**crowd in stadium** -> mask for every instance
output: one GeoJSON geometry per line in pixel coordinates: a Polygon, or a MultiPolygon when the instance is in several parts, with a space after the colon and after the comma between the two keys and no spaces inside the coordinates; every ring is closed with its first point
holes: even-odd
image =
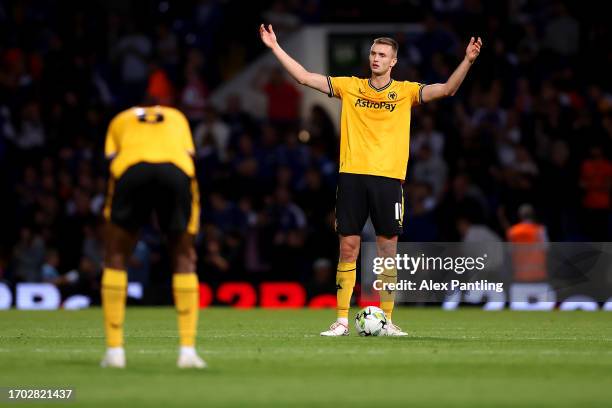
{"type": "MultiPolygon", "coordinates": [[[[185,112],[191,124],[196,146],[196,168],[202,194],[202,228],[197,240],[200,279],[208,283],[243,277],[253,280],[279,278],[304,281],[312,292],[331,290],[338,246],[334,228],[335,181],[337,177],[338,131],[325,111],[316,106],[307,117],[300,117],[301,92],[306,92],[273,68],[262,79],[261,91],[268,97],[268,117],[262,121],[245,112],[240,95],[233,95],[222,109],[214,109],[208,99],[215,86],[241,69],[263,49],[256,39],[259,20],[275,23],[279,36],[303,24],[368,20],[347,2],[339,2],[334,15],[329,15],[321,1],[250,4],[253,25],[235,28],[227,9],[244,2],[210,1],[186,2],[197,11],[186,16],[165,2],[149,2],[148,18],[158,23],[142,27],[133,9],[66,10],[53,2],[0,4],[0,208],[2,231],[0,239],[0,280],[56,283],[67,291],[96,293],[101,268],[102,210],[104,204],[108,164],[102,154],[108,120],[121,109],[139,102],[144,92],[185,112]]],[[[479,34],[485,43],[482,54],[457,95],[449,100],[417,108],[413,113],[410,160],[405,189],[406,206],[403,241],[458,241],[475,228],[503,240],[521,204],[531,203],[552,241],[605,241],[611,239],[610,192],[612,185],[612,98],[609,73],[611,33],[605,19],[590,17],[590,25],[583,24],[585,9],[556,2],[506,1],[502,2],[460,1],[433,1],[429,9],[410,2],[411,22],[422,22],[425,29],[416,41],[407,42],[401,32],[392,34],[401,43],[394,78],[429,83],[446,81],[471,34],[479,34]]],[[[168,280],[162,240],[153,228],[144,231],[130,264],[131,281],[168,280]]],[[[396,15],[401,2],[387,1],[390,20],[396,15]]]]}

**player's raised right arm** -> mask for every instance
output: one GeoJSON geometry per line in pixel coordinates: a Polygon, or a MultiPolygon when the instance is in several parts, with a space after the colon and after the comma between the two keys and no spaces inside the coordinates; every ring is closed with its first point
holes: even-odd
{"type": "Polygon", "coordinates": [[[277,42],[276,36],[271,25],[266,28],[262,23],[260,29],[260,35],[263,43],[270,48],[276,57],[289,74],[299,83],[329,95],[330,91],[327,77],[320,74],[314,73],[308,71],[284,51],[277,42]]]}

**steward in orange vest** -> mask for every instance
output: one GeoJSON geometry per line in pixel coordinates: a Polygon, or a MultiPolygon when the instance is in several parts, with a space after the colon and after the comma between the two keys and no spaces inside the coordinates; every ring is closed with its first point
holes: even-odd
{"type": "Polygon", "coordinates": [[[547,261],[548,239],[546,228],[542,225],[535,222],[534,210],[532,206],[528,204],[523,204],[519,209],[519,222],[508,229],[506,235],[509,242],[513,244],[511,247],[513,270],[513,277],[515,282],[537,282],[547,280],[548,275],[547,270],[547,261]]]}

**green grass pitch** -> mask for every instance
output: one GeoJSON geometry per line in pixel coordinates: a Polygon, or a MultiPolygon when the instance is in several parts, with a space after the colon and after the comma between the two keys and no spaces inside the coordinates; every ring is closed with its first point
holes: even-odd
{"type": "MultiPolygon", "coordinates": [[[[448,312],[436,309],[403,308],[396,312],[393,320],[411,333],[409,338],[361,338],[353,334],[343,338],[322,338],[317,335],[332,321],[334,312],[329,310],[240,310],[217,308],[203,310],[201,314],[198,348],[210,367],[204,371],[176,369],[177,334],[174,310],[170,308],[131,308],[127,310],[126,332],[127,370],[100,369],[98,365],[104,350],[101,311],[97,308],[81,311],[34,312],[16,311],[0,312],[0,387],[50,387],[67,386],[76,388],[76,399],[65,406],[111,407],[237,406],[285,407],[302,406],[505,407],[612,407],[612,312],[487,312],[471,309],[448,312]]],[[[61,403],[45,404],[38,402],[25,405],[64,407],[61,403]]]]}

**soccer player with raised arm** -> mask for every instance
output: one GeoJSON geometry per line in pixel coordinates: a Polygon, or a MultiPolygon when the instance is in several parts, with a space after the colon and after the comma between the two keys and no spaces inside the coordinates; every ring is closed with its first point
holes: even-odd
{"type": "Polygon", "coordinates": [[[111,121],[106,138],[105,151],[107,158],[111,159],[108,194],[104,214],[107,224],[105,243],[104,266],[101,291],[107,349],[101,365],[105,367],[123,368],[126,364],[123,346],[123,335],[127,282],[126,264],[136,245],[139,229],[156,215],[157,223],[168,239],[172,257],[173,275],[172,285],[177,314],[180,346],[177,364],[179,368],[203,368],[207,365],[197,354],[195,348],[199,301],[199,286],[196,271],[196,255],[193,242],[199,227],[200,204],[194,164],[192,157],[195,151],[189,124],[185,116],[174,108],[162,106],[137,106],[121,112],[111,121]]]}
{"type": "MultiPolygon", "coordinates": [[[[309,72],[283,50],[279,45],[271,24],[266,27],[262,23],[259,34],[264,44],[269,47],[285,69],[297,82],[342,100],[340,155],[340,171],[337,191],[336,220],[340,243],[340,253],[336,276],[337,298],[337,320],[321,336],[339,336],[348,335],[348,316],[351,296],[356,280],[356,261],[359,253],[361,232],[369,215],[376,230],[378,255],[384,257],[396,257],[397,239],[402,230],[403,208],[403,197],[402,184],[406,174],[409,151],[410,121],[411,107],[419,104],[454,95],[480,52],[482,41],[472,37],[466,49],[465,57],[446,82],[428,85],[406,81],[396,81],[391,78],[391,70],[397,62],[397,42],[390,38],[376,38],[370,49],[369,59],[371,74],[370,78],[344,77],[331,77],[309,72]]],[[[405,332],[391,322],[395,296],[394,292],[380,291],[380,303],[389,321],[385,336],[406,336],[405,332]]],[[[382,282],[396,282],[397,270],[391,269],[380,275],[382,282]]]]}

